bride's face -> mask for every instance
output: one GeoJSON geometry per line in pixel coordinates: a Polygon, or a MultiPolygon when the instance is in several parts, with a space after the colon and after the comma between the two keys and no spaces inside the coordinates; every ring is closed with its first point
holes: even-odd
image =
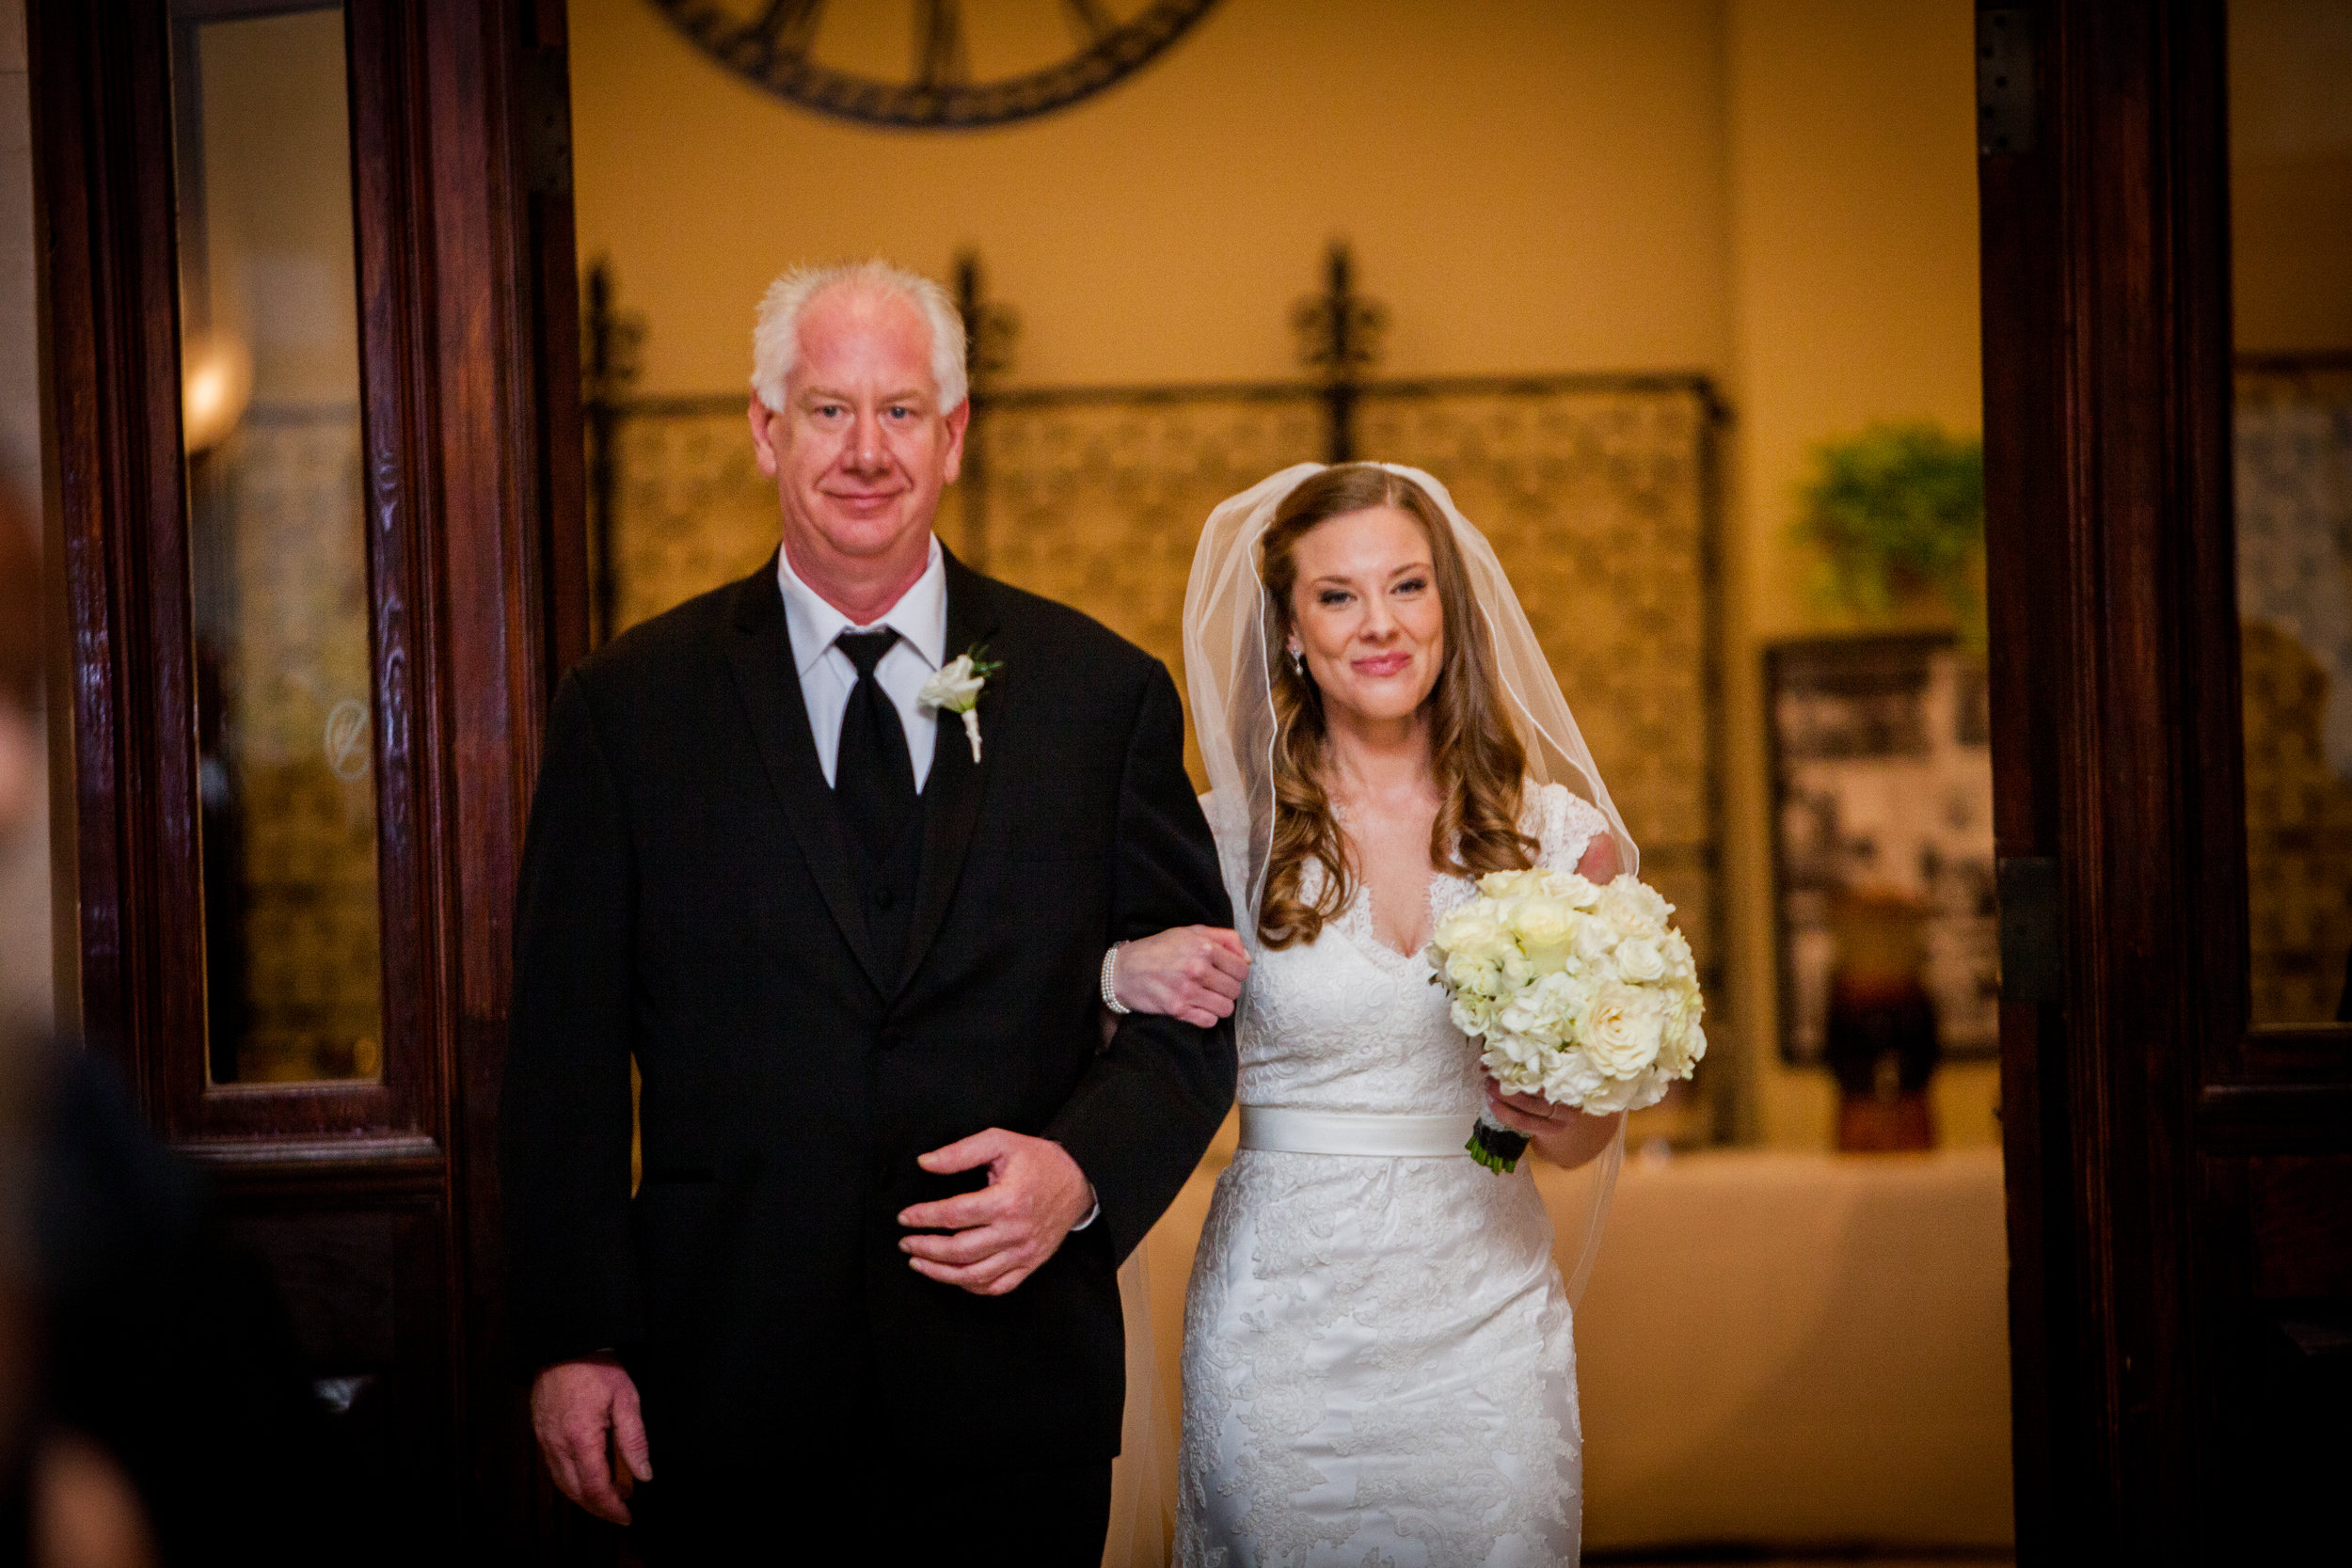
{"type": "Polygon", "coordinates": [[[1331,517],[1300,537],[1295,548],[1297,574],[1292,594],[1293,640],[1330,712],[1364,721],[1392,721],[1412,716],[1437,684],[1444,656],[1443,615],[1427,539],[1414,517],[1398,508],[1380,507],[1331,517]]]}

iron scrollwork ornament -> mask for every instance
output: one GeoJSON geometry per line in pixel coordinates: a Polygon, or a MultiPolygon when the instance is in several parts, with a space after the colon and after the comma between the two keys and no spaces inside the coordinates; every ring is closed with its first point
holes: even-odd
{"type": "Polygon", "coordinates": [[[995,80],[972,80],[967,25],[961,0],[913,0],[913,57],[908,80],[886,80],[821,64],[816,53],[824,22],[825,0],[761,0],[755,9],[723,0],[651,0],[709,57],[788,102],[840,119],[868,124],[918,129],[969,129],[1033,118],[1084,100],[1135,72],[1177,41],[1211,7],[1216,0],[1153,0],[1129,20],[1120,21],[1104,0],[1035,0],[1039,5],[1057,5],[1072,40],[1072,52],[1051,64],[995,80]]]}

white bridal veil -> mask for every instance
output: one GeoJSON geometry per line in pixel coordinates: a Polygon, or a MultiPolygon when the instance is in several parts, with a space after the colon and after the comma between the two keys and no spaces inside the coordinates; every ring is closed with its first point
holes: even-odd
{"type": "MultiPolygon", "coordinates": [[[[1278,657],[1276,621],[1260,574],[1259,543],[1284,499],[1326,466],[1308,462],[1282,470],[1216,507],[1203,529],[1192,566],[1184,615],[1184,654],[1192,722],[1212,789],[1204,802],[1240,933],[1254,954],[1258,947],[1255,914],[1265,879],[1274,820],[1272,658],[1278,657]]],[[[1529,776],[1539,784],[1558,783],[1602,812],[1626,872],[1638,871],[1638,848],[1624,826],[1535,634],[1490,544],[1460,512],[1444,484],[1422,469],[1381,464],[1422,490],[1449,520],[1490,640],[1511,718],[1526,749],[1529,776]]],[[[1128,1320],[1128,1402],[1105,1568],[1165,1561],[1166,1544],[1153,1523],[1174,1506],[1175,1459],[1168,1430],[1170,1391],[1158,1388],[1151,1335],[1148,1286],[1140,1246],[1120,1273],[1121,1294],[1128,1320]]],[[[1581,1299],[1622,1157],[1622,1129],[1603,1155],[1574,1173],[1538,1165],[1540,1186],[1553,1220],[1570,1301],[1581,1299]]]]}

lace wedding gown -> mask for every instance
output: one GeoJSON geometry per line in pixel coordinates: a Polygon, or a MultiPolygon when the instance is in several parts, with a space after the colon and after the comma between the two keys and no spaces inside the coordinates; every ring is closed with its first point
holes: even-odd
{"type": "MultiPolygon", "coordinates": [[[[1526,1164],[1507,1178],[1458,1157],[1377,1157],[1256,1149],[1245,1144],[1217,1183],[1200,1243],[1186,1305],[1177,1560],[1185,1568],[1511,1568],[1575,1562],[1581,1529],[1581,1447],[1569,1304],[1552,1256],[1552,1227],[1526,1164]]],[[[1247,983],[1238,1097],[1243,1106],[1370,1116],[1475,1115],[1483,1102],[1480,1069],[1423,958],[1401,956],[1375,936],[1362,890],[1313,943],[1260,952],[1247,983]]],[[[1556,784],[1534,792],[1527,815],[1547,868],[1571,870],[1606,822],[1598,811],[1556,784]]],[[[1429,895],[1435,917],[1474,895],[1470,880],[1439,876],[1429,895]]]]}

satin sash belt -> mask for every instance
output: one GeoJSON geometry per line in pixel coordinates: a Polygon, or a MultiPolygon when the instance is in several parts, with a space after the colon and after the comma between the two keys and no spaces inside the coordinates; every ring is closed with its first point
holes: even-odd
{"type": "Polygon", "coordinates": [[[1477,1121],[1474,1115],[1393,1115],[1306,1111],[1243,1104],[1238,1146],[1243,1149],[1314,1154],[1380,1157],[1422,1157],[1467,1156],[1466,1147],[1477,1121]]]}

